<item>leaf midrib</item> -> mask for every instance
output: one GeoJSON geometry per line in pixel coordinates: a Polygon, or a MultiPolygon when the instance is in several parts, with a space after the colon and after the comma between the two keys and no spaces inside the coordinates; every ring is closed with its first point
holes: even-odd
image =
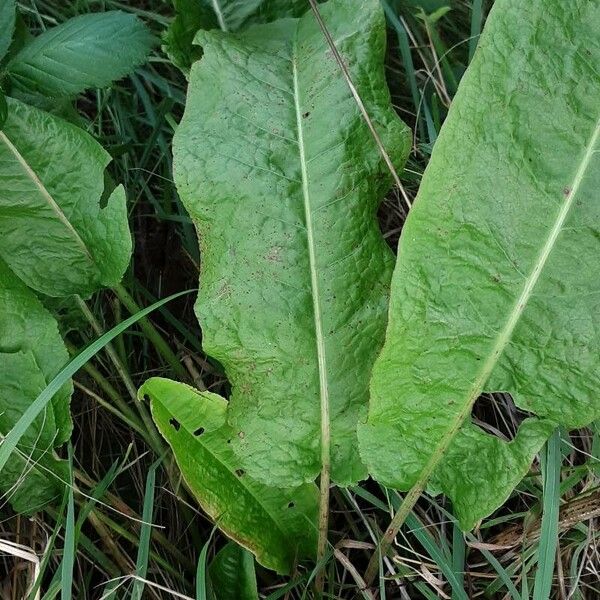
{"type": "Polygon", "coordinates": [[[95,262],[84,242],[64,213],[40,179],[35,171],[30,165],[4,132],[0,131],[0,139],[13,155],[22,168],[25,173],[26,177],[30,179],[38,189],[41,195],[56,215],[59,220],[69,232],[91,263],[95,262]]]}
{"type": "MultiPolygon", "coordinates": [[[[184,421],[180,421],[185,431],[190,437],[193,442],[201,446],[205,451],[209,453],[216,463],[222,467],[224,471],[228,472],[256,503],[266,515],[268,520],[272,521],[281,535],[282,539],[286,539],[286,531],[284,526],[274,517],[272,513],[261,501],[250,487],[246,483],[247,479],[243,477],[241,478],[236,475],[235,470],[231,468],[216,455],[209,446],[201,441],[187,425],[184,421]]],[[[178,417],[173,410],[160,400],[155,397],[151,401],[158,403],[164,409],[166,413],[177,419],[178,417]]],[[[195,488],[182,471],[182,475],[192,490],[195,488]]],[[[195,460],[193,454],[189,453],[193,460],[195,460]]]]}
{"type": "Polygon", "coordinates": [[[317,270],[312,214],[304,136],[302,121],[302,114],[298,80],[297,55],[297,46],[294,42],[292,57],[294,100],[298,142],[301,170],[302,190],[309,257],[310,272],[316,345],[319,374],[320,402],[321,448],[321,476],[328,481],[330,476],[330,428],[329,395],[326,358],[317,270]]]}
{"type": "Polygon", "coordinates": [[[559,211],[553,226],[513,307],[504,326],[469,391],[468,400],[436,447],[413,488],[423,488],[455,436],[469,415],[476,400],[479,396],[507,345],[525,309],[566,221],[593,157],[600,135],[600,117],[596,122],[595,127],[579,165],[570,187],[570,191],[559,211]]]}

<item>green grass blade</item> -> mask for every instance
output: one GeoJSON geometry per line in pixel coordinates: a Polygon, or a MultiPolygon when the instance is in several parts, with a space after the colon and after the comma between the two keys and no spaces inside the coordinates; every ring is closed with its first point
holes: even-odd
{"type": "Polygon", "coordinates": [[[189,293],[195,290],[188,290],[170,296],[148,307],[127,319],[110,330],[91,344],[67,364],[46,387],[24,413],[16,424],[0,444],[0,473],[22,437],[38,415],[42,412],[57,391],[89,360],[110,342],[129,327],[153,311],[174,299],[189,293]]]}
{"type": "Polygon", "coordinates": [[[196,600],[209,600],[211,596],[209,594],[209,584],[207,574],[208,572],[207,557],[209,547],[216,528],[213,528],[208,539],[201,550],[198,562],[196,574],[196,600]]]}
{"type": "MultiPolygon", "coordinates": [[[[493,555],[490,551],[484,548],[480,548],[481,553],[498,575],[500,580],[507,590],[510,596],[511,600],[523,600],[521,595],[513,583],[510,574],[493,555]]],[[[436,506],[448,520],[452,522],[454,526],[458,527],[458,521],[455,516],[437,504],[434,500],[427,496],[424,497],[432,504],[436,506]]],[[[472,534],[466,531],[465,538],[472,543],[477,543],[480,541],[472,534]]]]}
{"type": "Polygon", "coordinates": [[[556,552],[558,541],[558,529],[560,498],[560,470],[562,459],[560,448],[560,433],[557,429],[547,443],[542,463],[543,473],[543,509],[541,529],[533,596],[533,600],[546,600],[550,597],[553,580],[556,552]]]}
{"type": "Polygon", "coordinates": [[[380,551],[378,551],[379,557],[378,555],[379,565],[379,588],[380,596],[381,600],[386,600],[385,579],[384,573],[382,556],[380,551]]]}
{"type": "Polygon", "coordinates": [[[122,462],[116,462],[111,466],[106,474],[98,484],[94,488],[87,502],[80,508],[78,518],[76,524],[76,535],[79,536],[84,523],[97,503],[105,494],[110,486],[118,475],[120,470],[128,457],[128,452],[122,462]]]}
{"type": "MultiPolygon", "coordinates": [[[[464,581],[465,559],[466,549],[464,536],[457,523],[454,523],[452,530],[452,568],[458,583],[464,590],[464,581]]],[[[460,596],[453,588],[452,595],[452,600],[458,600],[460,596]]]]}
{"type": "MultiPolygon", "coordinates": [[[[507,571],[489,550],[482,548],[479,550],[483,556],[494,569],[502,582],[508,591],[512,600],[523,600],[521,595],[513,583],[511,579],[510,575],[507,571]]],[[[479,540],[469,533],[464,534],[470,542],[475,543],[479,542],[479,540]]]]}
{"type": "Polygon", "coordinates": [[[418,87],[408,36],[404,26],[386,0],[381,0],[387,19],[396,32],[401,56],[408,81],[414,106],[415,112],[419,116],[418,123],[419,136],[421,139],[425,138],[422,120],[422,114],[420,110],[421,102],[425,103],[425,99],[422,97],[418,87]]]}
{"type": "Polygon", "coordinates": [[[54,548],[58,535],[62,528],[65,515],[65,511],[68,501],[68,490],[65,488],[62,500],[55,521],[52,533],[49,539],[41,561],[39,575],[36,579],[34,584],[28,593],[27,600],[36,600],[39,596],[38,592],[41,588],[41,584],[49,564],[54,554],[54,548]]]}
{"type": "Polygon", "coordinates": [[[75,516],[73,478],[73,446],[69,443],[68,453],[69,455],[70,479],[68,491],[67,514],[65,528],[65,534],[61,572],[61,600],[71,600],[73,584],[73,572],[76,546],[75,541],[75,516]]]}
{"type": "Polygon", "coordinates": [[[468,600],[468,597],[464,590],[461,579],[457,577],[452,564],[448,560],[442,550],[437,544],[426,528],[417,517],[414,512],[411,512],[406,521],[408,531],[415,535],[420,543],[435,563],[446,578],[452,589],[452,596],[453,600],[468,600]]]}
{"type": "Polygon", "coordinates": [[[136,563],[136,574],[139,578],[134,581],[131,596],[131,600],[141,600],[145,585],[144,581],[147,575],[151,537],[155,490],[156,470],[163,460],[162,457],[153,463],[148,472],[145,489],[144,503],[142,517],[143,522],[141,527],[137,558],[136,563]]]}
{"type": "Polygon", "coordinates": [[[471,20],[471,24],[469,44],[469,62],[470,62],[476,49],[481,31],[483,18],[483,0],[472,0],[471,20]]]}

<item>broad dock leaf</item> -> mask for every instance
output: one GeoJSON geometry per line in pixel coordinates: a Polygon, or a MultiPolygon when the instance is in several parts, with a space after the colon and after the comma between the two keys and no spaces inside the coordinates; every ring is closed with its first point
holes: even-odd
{"type": "Polygon", "coordinates": [[[111,157],[90,135],[72,124],[13,99],[8,99],[8,117],[0,133],[0,255],[18,276],[33,289],[51,296],[64,296],[76,293],[85,296],[100,288],[116,285],[121,279],[130,259],[131,241],[128,225],[124,189],[119,185],[109,197],[104,208],[100,207],[104,189],[104,170],[111,157]]]}
{"type": "Polygon", "coordinates": [[[309,7],[308,0],[172,0],[177,14],[164,36],[164,49],[174,63],[185,73],[189,72],[192,63],[201,56],[201,49],[193,44],[196,33],[201,30],[219,29],[232,32],[240,31],[253,24],[270,22],[281,18],[301,16],[309,7]]]}
{"type": "MultiPolygon", "coordinates": [[[[57,323],[36,297],[10,270],[0,259],[0,436],[5,436],[30,404],[68,361],[68,353],[59,334],[57,323]]],[[[27,431],[17,447],[19,451],[14,453],[0,476],[0,490],[8,497],[16,511],[30,513],[40,508],[49,501],[60,495],[63,481],[67,480],[68,464],[53,457],[53,450],[70,436],[72,426],[69,408],[69,404],[72,387],[69,382],[55,396],[44,412],[27,431]]]]}
{"type": "Polygon", "coordinates": [[[154,41],[149,31],[141,21],[133,15],[118,11],[110,11],[104,13],[83,15],[72,18],[60,25],[48,30],[25,45],[9,63],[7,69],[14,90],[27,93],[36,93],[51,97],[72,97],[91,87],[103,87],[124,76],[146,60],[154,41]]]}
{"type": "Polygon", "coordinates": [[[226,424],[227,402],[218,395],[207,392],[198,392],[189,386],[166,379],[151,378],[139,390],[140,397],[150,397],[152,415],[160,431],[171,447],[185,481],[203,509],[211,516],[222,531],[255,554],[258,561],[265,566],[281,573],[289,573],[298,559],[313,558],[316,552],[318,493],[315,484],[306,484],[293,489],[272,488],[254,480],[245,471],[233,452],[231,444],[236,432],[226,424]]]}
{"type": "Polygon", "coordinates": [[[373,370],[369,419],[360,429],[361,452],[372,474],[384,484],[403,490],[423,488],[427,480],[450,497],[462,527],[467,529],[497,508],[527,471],[533,457],[557,423],[573,429],[600,417],[600,156],[598,139],[600,134],[600,4],[586,0],[496,0],[477,51],[454,100],[402,234],[393,285],[386,345],[373,370]],[[509,443],[482,430],[471,421],[471,410],[481,392],[510,392],[517,406],[533,415],[522,423],[515,439],[509,443]]]}
{"type": "MultiPolygon", "coordinates": [[[[299,19],[288,19],[253,27],[243,33],[202,32],[197,36],[205,54],[192,68],[185,115],[174,137],[175,177],[181,197],[198,229],[203,259],[196,311],[202,327],[204,350],[223,364],[232,385],[228,421],[235,430],[233,445],[246,470],[256,478],[273,485],[295,485],[313,480],[330,458],[332,480],[344,486],[367,475],[357,451],[356,420],[368,401],[368,380],[374,358],[382,345],[393,257],[381,235],[376,218],[377,207],[392,183],[390,174],[312,12],[299,19]]],[[[321,11],[384,145],[398,169],[403,165],[410,145],[408,130],[393,111],[384,75],[385,23],[378,1],[348,0],[325,3],[321,11]]]]}

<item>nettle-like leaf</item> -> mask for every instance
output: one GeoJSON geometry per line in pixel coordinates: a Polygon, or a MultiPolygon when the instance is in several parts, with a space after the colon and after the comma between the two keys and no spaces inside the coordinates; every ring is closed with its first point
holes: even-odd
{"type": "Polygon", "coordinates": [[[174,63],[187,74],[193,62],[201,57],[202,51],[194,42],[194,37],[199,30],[221,29],[223,31],[238,32],[256,23],[267,23],[281,18],[301,16],[309,6],[308,0],[172,0],[177,14],[164,36],[164,49],[174,63]]]}
{"type": "Polygon", "coordinates": [[[0,0],[0,61],[2,61],[10,46],[13,38],[15,25],[16,13],[16,6],[14,0],[0,0]]]}
{"type": "MultiPolygon", "coordinates": [[[[56,321],[35,296],[12,272],[4,262],[0,259],[0,436],[6,435],[38,395],[57,374],[68,360],[68,353],[60,336],[56,321]]],[[[69,404],[72,388],[70,382],[62,388],[25,434],[0,477],[0,490],[10,501],[16,511],[30,514],[61,494],[62,487],[68,476],[68,464],[54,457],[53,450],[69,438],[72,427],[69,404]]]]}
{"type": "Polygon", "coordinates": [[[600,149],[600,79],[597,68],[600,63],[600,10],[590,1],[496,0],[473,61],[460,86],[438,140],[415,203],[402,234],[393,285],[386,345],[374,368],[368,422],[360,428],[361,451],[373,475],[385,484],[402,490],[423,486],[431,474],[433,487],[444,491],[451,499],[465,530],[499,506],[530,467],[530,462],[555,425],[582,427],[600,416],[600,297],[598,286],[600,279],[600,149]],[[524,421],[510,443],[490,434],[472,422],[471,409],[482,392],[509,392],[519,408],[534,415],[524,421]]]}
{"type": "Polygon", "coordinates": [[[51,296],[65,296],[71,294],[88,295],[100,288],[114,286],[120,281],[130,259],[132,244],[128,226],[124,189],[119,185],[110,195],[104,207],[100,206],[104,190],[104,170],[111,157],[90,135],[74,125],[13,99],[8,99],[8,117],[0,133],[0,255],[18,276],[33,289],[51,296]]]}
{"type": "MultiPolygon", "coordinates": [[[[232,386],[228,419],[235,431],[233,447],[251,476],[273,485],[294,485],[313,480],[330,461],[333,480],[342,485],[362,479],[367,473],[358,455],[356,428],[359,413],[367,405],[369,376],[374,358],[382,345],[393,256],[379,232],[376,210],[391,181],[391,175],[311,11],[304,17],[254,27],[240,35],[203,31],[198,37],[206,55],[192,67],[186,110],[174,140],[175,179],[183,201],[198,229],[203,256],[200,292],[196,309],[203,331],[204,350],[223,364],[232,386]]],[[[392,109],[384,75],[385,23],[378,1],[348,0],[325,3],[321,11],[379,134],[397,167],[401,167],[409,150],[409,132],[392,109]]]]}
{"type": "Polygon", "coordinates": [[[82,15],[71,19],[41,34],[25,45],[10,61],[7,68],[13,91],[28,94],[35,93],[51,97],[72,97],[91,87],[104,87],[127,74],[146,59],[153,44],[153,39],[149,31],[136,16],[118,11],[111,11],[106,13],[82,15]]]}
{"type": "Polygon", "coordinates": [[[232,449],[232,440],[237,434],[226,422],[227,402],[219,396],[208,392],[199,392],[184,384],[160,378],[151,378],[139,390],[140,399],[146,396],[150,398],[152,415],[160,431],[172,449],[184,479],[201,506],[226,534],[254,553],[261,564],[281,573],[290,573],[297,561],[303,558],[313,558],[316,553],[318,494],[315,484],[306,484],[293,489],[286,489],[269,487],[255,480],[247,474],[232,449]]]}

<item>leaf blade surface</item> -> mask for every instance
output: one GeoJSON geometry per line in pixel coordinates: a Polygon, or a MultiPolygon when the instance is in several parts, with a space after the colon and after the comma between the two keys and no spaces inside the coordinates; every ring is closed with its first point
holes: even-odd
{"type": "Polygon", "coordinates": [[[402,236],[394,279],[386,343],[373,371],[369,420],[359,427],[360,449],[374,476],[387,485],[405,490],[431,479],[433,487],[449,495],[463,527],[467,529],[497,508],[527,471],[533,457],[557,423],[576,428],[598,417],[600,407],[596,399],[600,376],[594,355],[600,342],[595,334],[598,311],[595,286],[598,276],[598,156],[600,78],[594,67],[600,60],[596,31],[600,26],[600,10],[591,3],[531,2],[526,5],[510,0],[500,0],[491,12],[479,47],[453,103],[402,236]],[[509,392],[519,408],[534,415],[524,421],[511,443],[488,434],[471,421],[471,410],[481,392],[509,392]]]}
{"type": "Polygon", "coordinates": [[[160,378],[151,378],[139,390],[140,397],[146,395],[150,398],[153,417],[160,431],[172,448],[184,479],[202,507],[226,534],[254,553],[261,564],[282,573],[289,573],[298,559],[313,557],[316,551],[316,538],[317,490],[315,484],[306,484],[294,489],[271,488],[252,479],[242,468],[230,445],[235,433],[225,422],[227,402],[219,396],[208,392],[199,392],[187,385],[160,378]]]}
{"type": "Polygon", "coordinates": [[[101,88],[124,76],[144,61],[149,53],[153,42],[150,32],[136,16],[118,11],[111,11],[103,13],[80,15],[41,34],[25,45],[9,63],[7,69],[15,90],[27,93],[36,93],[55,98],[72,97],[91,87],[101,88]]]}
{"type": "Polygon", "coordinates": [[[164,35],[164,48],[171,59],[184,73],[188,73],[192,63],[201,56],[201,49],[194,45],[194,37],[199,30],[219,29],[232,32],[240,31],[253,24],[270,22],[281,18],[301,16],[309,7],[308,0],[174,0],[173,4],[177,14],[164,35]]]}
{"type": "Polygon", "coordinates": [[[110,159],[108,153],[89,135],[74,125],[13,99],[8,99],[8,118],[0,134],[0,254],[15,273],[32,288],[49,296],[88,295],[99,288],[117,285],[129,262],[132,244],[128,226],[124,189],[117,187],[101,209],[100,204],[104,186],[104,170],[110,159]]]}
{"type": "Polygon", "coordinates": [[[216,600],[259,600],[253,556],[246,550],[234,542],[230,542],[217,553],[210,565],[209,572],[212,587],[216,600]]]}
{"type": "MultiPolygon", "coordinates": [[[[382,340],[392,257],[376,223],[376,208],[391,184],[391,176],[312,13],[298,20],[283,20],[235,35],[212,32],[199,33],[205,55],[192,69],[186,112],[174,140],[175,177],[182,199],[198,229],[203,253],[202,282],[196,311],[202,327],[204,349],[222,363],[233,386],[228,420],[237,432],[233,445],[249,473],[268,484],[293,485],[314,480],[322,468],[321,443],[329,444],[333,480],[344,485],[360,479],[367,474],[356,453],[356,425],[359,411],[366,405],[368,375],[382,340]]],[[[391,108],[383,71],[386,26],[378,3],[353,1],[324,4],[322,13],[386,148],[398,168],[404,163],[409,147],[408,131],[391,108]]]]}
{"type": "MultiPolygon", "coordinates": [[[[68,360],[68,354],[59,333],[57,323],[36,297],[10,270],[0,259],[0,436],[5,437],[29,405],[56,375],[68,360]]],[[[40,509],[47,503],[61,495],[63,483],[68,477],[68,464],[53,456],[53,450],[69,438],[72,427],[69,405],[73,386],[69,382],[59,390],[43,414],[39,416],[25,433],[18,446],[19,452],[13,454],[9,463],[2,472],[0,489],[5,493],[16,511],[30,513],[40,509]]]]}

